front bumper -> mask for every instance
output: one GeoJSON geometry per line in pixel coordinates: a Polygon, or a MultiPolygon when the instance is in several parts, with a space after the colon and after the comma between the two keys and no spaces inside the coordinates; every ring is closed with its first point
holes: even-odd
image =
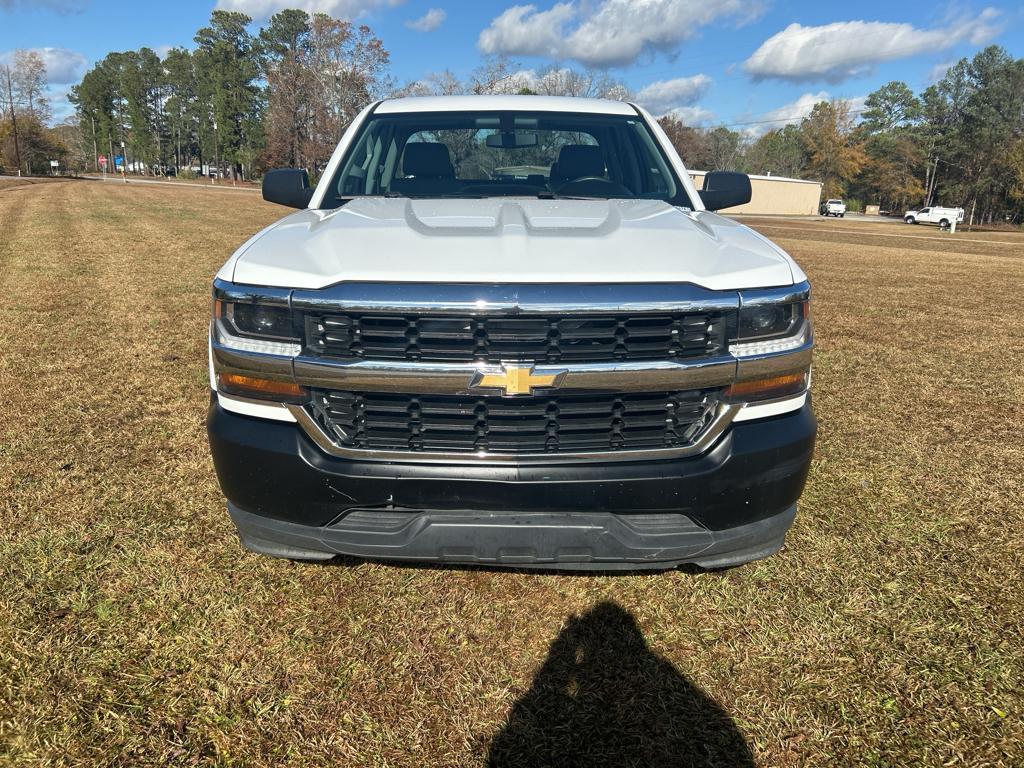
{"type": "Polygon", "coordinates": [[[809,402],[800,410],[766,419],[733,424],[715,446],[699,456],[658,461],[509,466],[373,462],[331,457],[318,448],[296,425],[253,418],[225,411],[213,398],[209,411],[208,432],[216,471],[243,544],[251,550],[295,559],[325,559],[341,554],[377,559],[435,561],[565,569],[667,568],[689,562],[706,567],[724,567],[768,556],[781,547],[807,476],[817,427],[809,402]]]}

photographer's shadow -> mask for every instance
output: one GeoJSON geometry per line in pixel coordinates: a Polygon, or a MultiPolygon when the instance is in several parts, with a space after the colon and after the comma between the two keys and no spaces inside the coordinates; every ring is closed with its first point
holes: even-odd
{"type": "Polygon", "coordinates": [[[492,768],[592,768],[640,766],[644,768],[754,766],[753,757],[741,733],[724,710],[677,671],[671,663],[651,652],[632,615],[614,602],[602,602],[580,617],[574,617],[551,645],[547,659],[533,681],[532,687],[515,703],[503,728],[491,741],[487,764],[492,768]]]}

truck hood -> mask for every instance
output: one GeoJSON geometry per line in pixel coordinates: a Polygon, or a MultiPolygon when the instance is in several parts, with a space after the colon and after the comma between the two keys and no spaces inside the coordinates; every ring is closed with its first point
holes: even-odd
{"type": "Polygon", "coordinates": [[[790,285],[803,276],[782,251],[745,226],[712,213],[686,211],[655,200],[539,200],[517,198],[449,199],[366,198],[354,200],[336,210],[302,210],[271,226],[240,249],[219,276],[237,283],[315,289],[343,281],[527,283],[560,283],[689,282],[714,290],[790,285]]]}

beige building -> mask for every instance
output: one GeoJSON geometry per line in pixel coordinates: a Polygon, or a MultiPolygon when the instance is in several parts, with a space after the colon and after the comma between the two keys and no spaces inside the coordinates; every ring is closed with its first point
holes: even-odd
{"type": "MultiPolygon", "coordinates": [[[[771,176],[750,175],[752,190],[752,200],[746,204],[723,210],[723,213],[752,214],[817,215],[821,196],[822,186],[821,182],[771,176]]],[[[688,171],[698,190],[702,187],[706,171],[688,171]]]]}

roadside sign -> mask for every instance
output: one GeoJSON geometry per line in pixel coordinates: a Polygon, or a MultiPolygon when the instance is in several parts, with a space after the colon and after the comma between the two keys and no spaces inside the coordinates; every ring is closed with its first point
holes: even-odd
{"type": "Polygon", "coordinates": [[[49,165],[53,168],[55,168],[59,167],[59,161],[55,160],[51,160],[49,165]]]}

